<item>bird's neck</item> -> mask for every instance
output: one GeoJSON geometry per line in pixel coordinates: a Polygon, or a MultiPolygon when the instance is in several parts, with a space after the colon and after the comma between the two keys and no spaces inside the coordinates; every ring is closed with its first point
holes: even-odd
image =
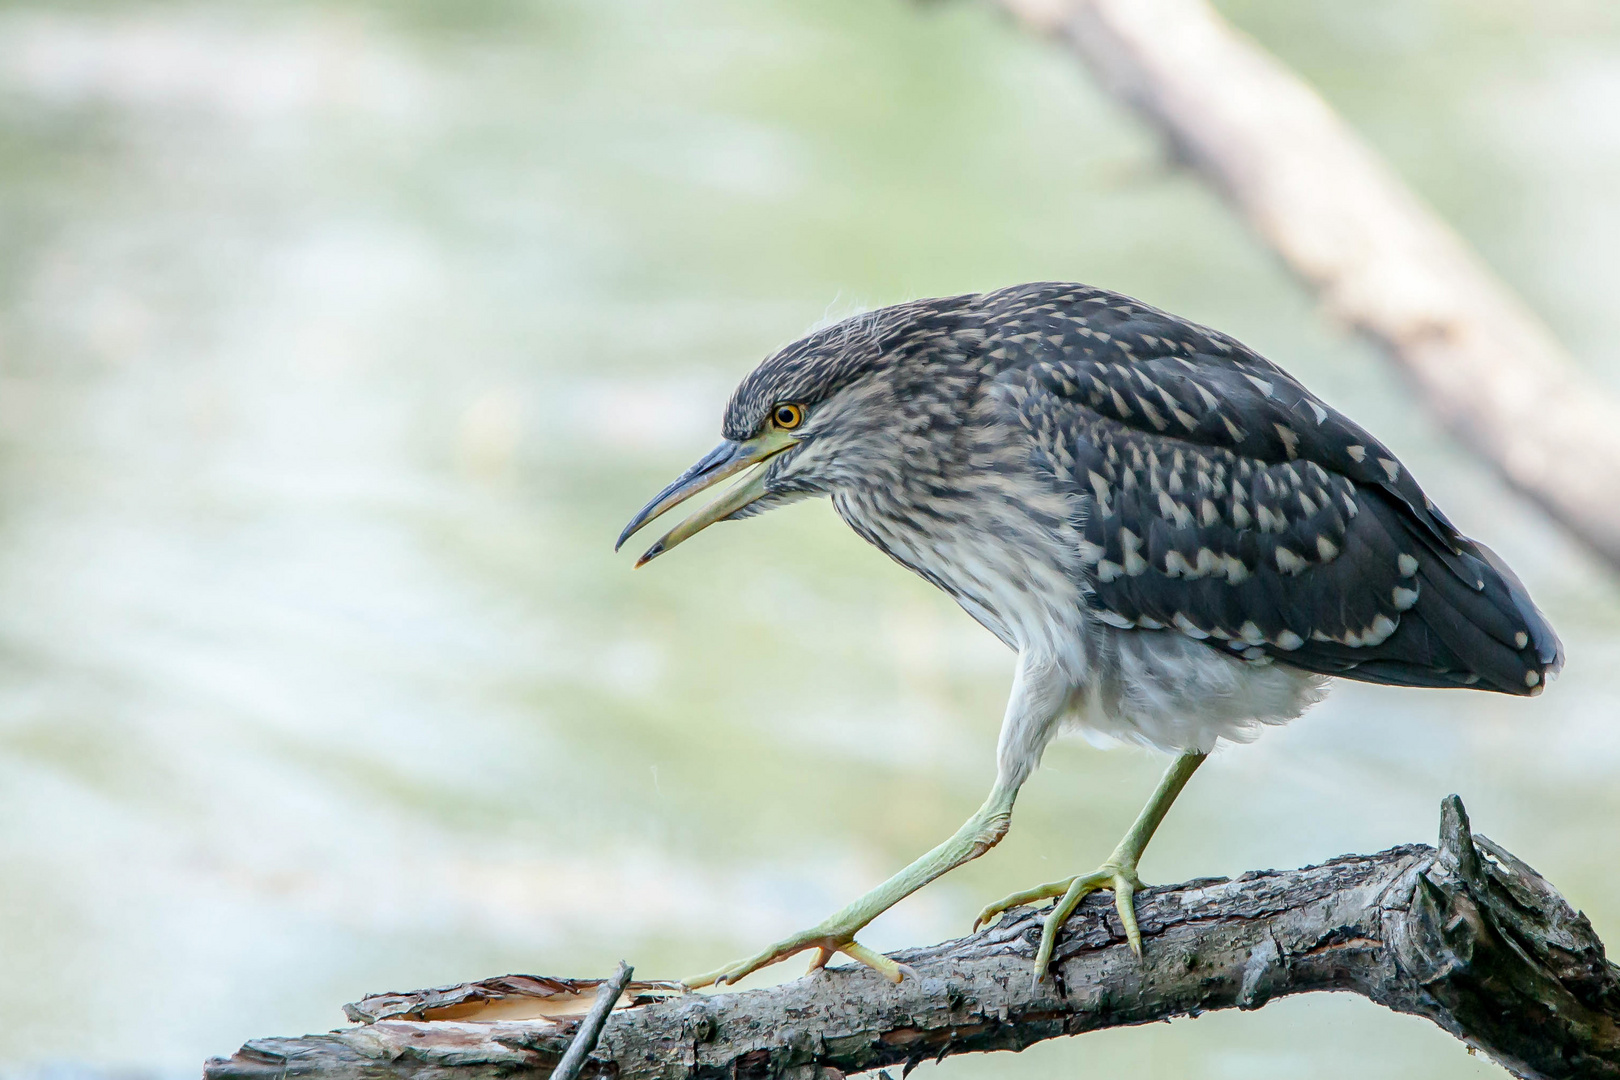
{"type": "Polygon", "coordinates": [[[838,512],[860,536],[955,599],[965,610],[1012,649],[1046,652],[1071,650],[1083,637],[1084,610],[1078,536],[1069,522],[1067,500],[1049,487],[1017,472],[985,468],[925,477],[903,476],[898,483],[862,484],[839,489],[832,498],[838,512]]]}

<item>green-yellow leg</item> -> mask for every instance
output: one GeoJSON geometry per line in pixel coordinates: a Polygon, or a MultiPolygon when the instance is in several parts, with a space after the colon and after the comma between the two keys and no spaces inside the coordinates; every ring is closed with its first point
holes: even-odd
{"type": "Polygon", "coordinates": [[[1107,860],[1095,871],[1015,893],[986,907],[976,919],[975,928],[1011,908],[1055,897],[1060,898],[1045,920],[1034,968],[1035,979],[1044,978],[1059,930],[1087,894],[1109,888],[1115,893],[1115,905],[1132,951],[1140,957],[1143,945],[1134,911],[1134,893],[1141,884],[1136,872],[1139,858],[1181,790],[1207,755],[1200,753],[1186,753],[1175,759],[1132,826],[1107,860]]]}
{"type": "Polygon", "coordinates": [[[814,927],[772,945],[753,956],[704,975],[684,980],[688,989],[736,982],[758,969],[812,948],[817,950],[810,970],[822,968],[838,952],[873,968],[897,983],[904,977],[900,965],[854,941],[855,934],[903,898],[951,870],[975,858],[994,846],[1007,832],[1018,784],[998,782],[985,803],[953,836],[880,885],[814,927]]]}

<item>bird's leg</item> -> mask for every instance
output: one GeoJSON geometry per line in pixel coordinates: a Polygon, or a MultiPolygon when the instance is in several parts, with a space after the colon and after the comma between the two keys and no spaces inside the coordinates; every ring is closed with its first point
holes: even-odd
{"type": "Polygon", "coordinates": [[[684,982],[690,988],[736,982],[755,970],[809,949],[817,950],[810,970],[820,969],[837,952],[872,967],[893,981],[901,982],[902,970],[897,963],[855,942],[855,934],[899,901],[949,871],[981,855],[1000,841],[1007,831],[1019,783],[1000,778],[982,807],[951,837],[872,890],[816,926],[774,944],[747,959],[684,982]]]}
{"type": "Polygon", "coordinates": [[[1140,957],[1143,945],[1134,912],[1134,893],[1141,884],[1136,872],[1140,856],[1181,790],[1207,755],[1202,753],[1184,753],[1173,762],[1132,826],[1105,862],[1093,872],[1041,885],[1009,896],[986,907],[975,920],[975,928],[1011,908],[1055,897],[1060,898],[1045,920],[1033,972],[1037,980],[1044,977],[1059,930],[1086,895],[1107,888],[1115,893],[1115,905],[1132,951],[1140,957]]]}

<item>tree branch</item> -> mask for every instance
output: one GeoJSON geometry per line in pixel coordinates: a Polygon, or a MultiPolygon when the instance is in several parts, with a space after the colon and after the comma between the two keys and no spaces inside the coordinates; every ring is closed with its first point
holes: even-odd
{"type": "Polygon", "coordinates": [[[1416,383],[1430,411],[1522,493],[1613,566],[1620,562],[1620,423],[1620,402],[1574,364],[1548,329],[1301,79],[1223,21],[1205,0],[998,0],[1019,21],[1056,37],[1084,62],[1105,89],[1159,129],[1179,156],[1216,188],[1285,264],[1314,288],[1330,314],[1380,344],[1416,383]]]}
{"type": "MultiPolygon", "coordinates": [[[[1136,898],[1146,952],[1140,961],[1129,952],[1108,896],[1089,897],[1066,925],[1046,983],[1030,979],[1041,919],[1025,908],[964,939],[893,955],[917,973],[896,987],[866,968],[836,968],[778,986],[716,995],[680,994],[669,984],[630,984],[631,1006],[613,1012],[584,1075],[632,1080],[727,1080],[786,1077],[796,1080],[839,1080],[839,1074],[989,1050],[1016,1050],[1056,1036],[1230,1008],[1253,1009],[1284,996],[1315,991],[1351,991],[1399,1012],[1423,1016],[1527,1078],[1620,1078],[1620,969],[1608,962],[1591,925],[1533,870],[1485,838],[1472,836],[1462,804],[1454,795],[1443,803],[1439,850],[1416,844],[1287,872],[1267,871],[1142,890],[1136,898]]],[[[548,1073],[566,1049],[595,983],[511,976],[461,987],[373,997],[347,1009],[360,1026],[316,1037],[254,1040],[232,1057],[208,1062],[205,1080],[289,1080],[293,1078],[475,1080],[548,1073]]]]}

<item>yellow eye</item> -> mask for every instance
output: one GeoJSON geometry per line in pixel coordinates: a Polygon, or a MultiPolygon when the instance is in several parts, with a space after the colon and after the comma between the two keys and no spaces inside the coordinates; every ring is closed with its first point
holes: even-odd
{"type": "Polygon", "coordinates": [[[776,406],[772,411],[772,420],[777,428],[783,430],[793,430],[802,424],[804,417],[804,410],[799,404],[784,403],[776,406]]]}

